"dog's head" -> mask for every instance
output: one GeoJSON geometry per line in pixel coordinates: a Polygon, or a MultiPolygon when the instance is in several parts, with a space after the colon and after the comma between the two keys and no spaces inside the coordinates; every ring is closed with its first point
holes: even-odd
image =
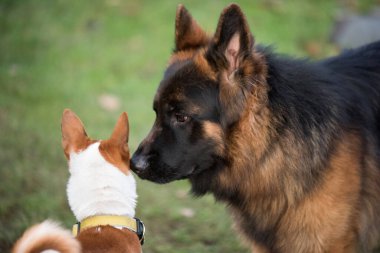
{"type": "Polygon", "coordinates": [[[125,112],[121,114],[109,139],[103,140],[93,140],[88,136],[80,119],[70,110],[66,109],[63,114],[61,123],[62,133],[62,144],[65,155],[68,161],[70,176],[67,185],[67,196],[70,207],[78,221],[83,221],[83,219],[93,216],[110,214],[121,216],[134,216],[137,196],[135,180],[130,170],[130,156],[128,145],[129,127],[127,114],[125,112]]]}
{"type": "Polygon", "coordinates": [[[230,130],[243,115],[247,104],[247,98],[258,91],[259,84],[264,82],[264,78],[266,71],[264,60],[261,55],[255,52],[253,48],[253,39],[243,13],[237,5],[233,4],[223,10],[214,36],[208,36],[201,28],[182,5],[178,7],[176,15],[175,36],[175,48],[154,99],[153,108],[156,113],[156,119],[150,133],[141,143],[131,160],[132,169],[142,178],[160,183],[164,183],[179,179],[190,178],[205,171],[214,169],[216,165],[226,161],[226,144],[230,130]]]}
{"type": "Polygon", "coordinates": [[[125,112],[121,114],[112,133],[110,138],[106,140],[95,140],[88,137],[83,124],[77,115],[69,109],[65,109],[62,116],[61,126],[62,136],[62,145],[65,156],[69,161],[72,155],[78,156],[78,154],[82,153],[86,150],[93,144],[99,142],[98,153],[108,162],[125,174],[130,174],[130,154],[128,145],[129,127],[128,118],[125,112]]]}

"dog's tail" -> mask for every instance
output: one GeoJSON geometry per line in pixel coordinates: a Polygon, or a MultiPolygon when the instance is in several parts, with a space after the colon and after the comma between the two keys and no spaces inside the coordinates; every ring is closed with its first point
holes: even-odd
{"type": "Polygon", "coordinates": [[[73,237],[69,231],[61,227],[58,223],[48,220],[43,222],[32,227],[28,229],[16,243],[13,249],[12,253],[31,253],[47,251],[51,252],[70,253],[81,253],[81,248],[80,243],[73,237]]]}

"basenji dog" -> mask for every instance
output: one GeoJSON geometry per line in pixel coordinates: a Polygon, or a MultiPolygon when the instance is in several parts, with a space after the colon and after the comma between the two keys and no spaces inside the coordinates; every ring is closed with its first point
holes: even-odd
{"type": "Polygon", "coordinates": [[[73,234],[62,228],[57,224],[49,220],[28,229],[15,245],[12,253],[58,252],[65,253],[96,252],[133,253],[142,252],[141,246],[144,239],[144,224],[138,219],[134,218],[137,197],[135,180],[130,170],[129,165],[130,156],[128,144],[129,130],[128,117],[125,112],[120,115],[111,137],[107,140],[94,140],[89,138],[80,119],[71,110],[66,109],[63,113],[61,126],[62,130],[62,144],[64,152],[69,164],[70,177],[67,186],[67,194],[70,207],[76,218],[79,222],[73,226],[73,234]]]}

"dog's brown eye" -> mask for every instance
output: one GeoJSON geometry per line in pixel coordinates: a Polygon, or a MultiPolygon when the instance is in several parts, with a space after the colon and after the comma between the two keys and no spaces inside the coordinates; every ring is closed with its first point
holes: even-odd
{"type": "Polygon", "coordinates": [[[182,123],[187,122],[189,120],[189,116],[183,114],[177,113],[176,112],[175,117],[177,122],[182,123]]]}

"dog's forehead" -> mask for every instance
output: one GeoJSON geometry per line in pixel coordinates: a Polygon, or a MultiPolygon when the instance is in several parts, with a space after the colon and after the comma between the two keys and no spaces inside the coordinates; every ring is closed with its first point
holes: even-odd
{"type": "Polygon", "coordinates": [[[184,61],[176,62],[169,66],[165,72],[164,77],[159,86],[156,93],[154,100],[154,104],[157,106],[164,103],[168,103],[170,101],[174,100],[178,101],[183,100],[185,96],[184,92],[186,87],[192,85],[191,76],[196,75],[196,70],[193,66],[192,62],[189,60],[184,61]]]}
{"type": "Polygon", "coordinates": [[[181,111],[187,114],[195,116],[195,115],[200,116],[211,115],[213,111],[214,111],[218,104],[217,100],[217,92],[216,85],[212,83],[205,81],[207,82],[198,82],[193,85],[180,85],[173,87],[173,91],[170,93],[158,93],[154,101],[154,109],[158,112],[181,111]]]}
{"type": "Polygon", "coordinates": [[[216,73],[214,73],[207,61],[204,57],[203,54],[199,53],[192,58],[176,61],[169,65],[164,73],[164,77],[160,84],[158,91],[162,93],[169,91],[173,91],[173,86],[187,88],[193,86],[198,86],[199,83],[206,81],[211,81],[215,83],[217,82],[216,77],[216,73]]]}
{"type": "Polygon", "coordinates": [[[193,63],[191,58],[188,58],[186,59],[175,61],[170,64],[169,64],[164,73],[164,80],[172,78],[182,72],[190,65],[193,63]]]}

